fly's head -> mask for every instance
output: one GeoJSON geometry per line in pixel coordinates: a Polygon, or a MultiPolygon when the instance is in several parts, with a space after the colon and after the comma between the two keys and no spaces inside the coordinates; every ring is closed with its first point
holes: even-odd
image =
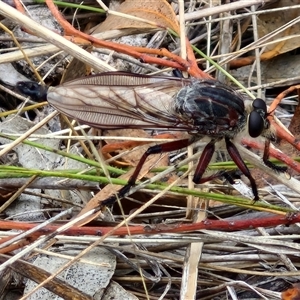
{"type": "Polygon", "coordinates": [[[251,103],[250,103],[246,106],[246,110],[247,110],[249,114],[247,120],[247,128],[249,135],[253,138],[257,138],[255,137],[261,136],[265,137],[271,140],[274,140],[274,134],[270,125],[270,123],[268,119],[268,114],[266,102],[259,98],[257,98],[251,103]]]}

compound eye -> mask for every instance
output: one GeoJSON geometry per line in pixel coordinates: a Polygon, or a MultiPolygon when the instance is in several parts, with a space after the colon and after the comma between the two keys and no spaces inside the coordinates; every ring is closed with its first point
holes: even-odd
{"type": "Polygon", "coordinates": [[[253,108],[255,111],[259,111],[260,110],[264,112],[264,115],[268,114],[267,113],[267,107],[266,102],[259,98],[256,98],[253,102],[252,104],[253,108]]]}
{"type": "Polygon", "coordinates": [[[248,118],[248,131],[250,136],[254,138],[258,137],[262,132],[264,128],[264,120],[260,114],[256,111],[255,110],[251,112],[248,118]]]}

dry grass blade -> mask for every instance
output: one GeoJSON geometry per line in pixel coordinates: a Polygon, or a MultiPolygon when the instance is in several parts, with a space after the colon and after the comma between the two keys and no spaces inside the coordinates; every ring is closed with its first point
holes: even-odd
{"type": "Polygon", "coordinates": [[[63,50],[89,65],[92,66],[99,71],[114,70],[114,69],[103,61],[98,59],[78,46],[59,35],[46,28],[41,26],[37,23],[32,20],[28,17],[17,11],[6,3],[0,2],[0,8],[1,14],[6,17],[27,28],[38,36],[41,37],[47,41],[63,50]]]}

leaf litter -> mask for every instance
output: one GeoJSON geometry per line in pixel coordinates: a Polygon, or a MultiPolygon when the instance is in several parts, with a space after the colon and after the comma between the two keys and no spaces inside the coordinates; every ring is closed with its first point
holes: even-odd
{"type": "MultiPolygon", "coordinates": [[[[71,243],[68,235],[60,234],[22,258],[33,263],[37,273],[40,267],[49,272],[44,279],[41,275],[38,282],[42,282],[72,258],[82,254],[81,261],[76,262],[55,277],[65,282],[65,290],[57,291],[52,285],[33,293],[33,281],[20,280],[18,290],[29,299],[53,299],[55,293],[63,299],[72,299],[72,287],[85,299],[105,299],[112,296],[118,299],[148,299],[152,297],[163,299],[249,299],[294,299],[289,297],[297,293],[299,248],[297,243],[299,230],[297,225],[257,228],[234,232],[226,228],[209,231],[198,231],[186,233],[175,233],[178,224],[198,222],[207,218],[230,220],[234,226],[235,219],[262,219],[271,215],[266,211],[260,212],[230,204],[225,205],[219,202],[209,202],[204,199],[189,199],[188,206],[190,213],[185,213],[187,195],[182,196],[175,192],[168,192],[153,204],[135,215],[136,211],[158,191],[147,192],[142,190],[121,201],[121,209],[117,204],[112,213],[108,210],[88,217],[78,222],[96,226],[112,226],[128,220],[129,225],[141,225],[150,232],[154,229],[157,234],[115,236],[111,233],[105,240],[100,236],[74,236],[71,243]],[[97,244],[92,250],[85,255],[83,249],[97,240],[97,244]],[[280,294],[290,286],[290,291],[280,294]],[[153,276],[147,276],[144,272],[150,272],[153,276]],[[57,254],[68,255],[64,257],[57,254]]],[[[269,1],[261,1],[259,7],[250,12],[250,4],[243,9],[228,9],[225,14],[211,14],[211,19],[195,18],[186,24],[187,37],[203,36],[197,46],[202,50],[210,51],[208,55],[214,58],[219,41],[226,44],[226,38],[240,41],[235,44],[229,42],[228,53],[235,57],[231,66],[239,64],[239,69],[229,71],[247,86],[261,90],[269,102],[272,98],[266,93],[277,92],[273,86],[285,87],[298,82],[297,72],[288,73],[291,68],[277,68],[290,62],[296,71],[298,40],[297,32],[298,23],[289,27],[289,23],[297,18],[298,1],[291,1],[288,6],[285,1],[275,1],[268,7],[269,1]],[[257,54],[248,52],[238,59],[238,51],[252,42],[254,47],[259,46],[262,62],[256,66],[259,70],[254,71],[257,54]],[[225,21],[230,24],[232,36],[228,36],[223,30],[225,21]],[[258,28],[253,27],[250,22],[252,17],[257,18],[258,28]],[[281,26],[286,29],[279,35],[272,35],[281,26]],[[253,39],[253,30],[258,30],[258,42],[253,39]],[[269,83],[267,91],[261,84],[269,83]],[[285,6],[286,11],[277,10],[285,6]]],[[[48,219],[56,214],[55,209],[63,210],[75,206],[70,218],[80,216],[94,208],[113,191],[113,187],[105,187],[101,184],[54,177],[34,179],[32,185],[40,188],[32,190],[26,188],[16,202],[3,212],[3,218],[8,217],[28,222],[48,219]],[[56,202],[60,198],[66,198],[67,204],[56,202]],[[49,180],[37,184],[40,179],[49,180]],[[39,195],[33,197],[30,192],[39,195]],[[78,207],[83,207],[80,213],[78,207]]],[[[157,47],[178,47],[174,38],[153,33],[144,33],[147,29],[177,28],[177,22],[167,2],[161,0],[167,13],[156,7],[157,1],[148,6],[134,6],[132,1],[124,1],[121,13],[127,13],[128,8],[135,16],[151,21],[146,25],[136,20],[122,21],[119,16],[109,14],[106,30],[119,30],[118,34],[138,32],[148,39],[155,35],[163,40],[157,41],[157,47]]],[[[79,173],[92,172],[98,176],[100,171],[82,162],[74,164],[54,151],[50,152],[21,144],[6,155],[10,164],[27,169],[49,170],[62,169],[66,171],[77,169],[79,173]]],[[[1,133],[9,134],[27,132],[31,116],[22,115],[6,119],[1,125],[1,133]]],[[[69,143],[64,137],[60,139],[42,139],[35,141],[54,149],[65,149],[78,156],[86,156],[78,142],[69,143]]],[[[221,181],[204,185],[204,191],[239,195],[221,181]]],[[[194,13],[217,9],[219,4],[210,8],[191,1],[186,3],[185,12],[187,17],[194,13]]],[[[285,205],[292,207],[297,206],[299,195],[283,188],[282,193],[286,198],[285,205]]],[[[269,203],[285,206],[276,194],[265,188],[261,192],[269,203]]],[[[97,163],[99,158],[95,153],[102,142],[95,141],[86,145],[97,163]]],[[[142,177],[146,176],[150,169],[157,167],[158,154],[145,168],[142,177]]],[[[47,79],[48,84],[56,83],[60,70],[52,73],[47,79]]],[[[74,17],[81,26],[87,26],[80,10],[74,17]]],[[[92,135],[92,130],[85,132],[70,130],[67,134],[88,136],[92,135]]],[[[288,104],[283,107],[289,120],[295,107],[288,104]]],[[[175,180],[185,173],[184,169],[167,176],[175,180]]],[[[17,188],[10,178],[2,179],[3,185],[17,188]]],[[[49,136],[49,130],[44,126],[34,133],[49,136]]],[[[13,296],[12,283],[8,281],[8,287],[3,293],[13,296]]],[[[91,17],[98,31],[103,27],[105,22],[99,24],[91,17]]],[[[297,136],[299,126],[293,122],[293,134],[297,136]]],[[[1,137],[1,144],[6,145],[11,142],[1,137]]],[[[177,185],[186,186],[188,181],[184,179],[177,185]]],[[[81,68],[78,76],[83,76],[86,71],[81,68]]],[[[144,150],[138,150],[136,157],[140,157],[144,150]]],[[[74,12],[70,9],[67,14],[71,17],[74,12]]],[[[222,64],[223,57],[215,57],[222,64]]],[[[141,72],[147,73],[147,64],[141,72]]],[[[260,174],[258,178],[266,178],[265,174],[260,174]]],[[[147,131],[146,136],[151,137],[152,133],[147,131]]],[[[115,60],[113,51],[110,59],[115,60]]],[[[120,159],[128,163],[128,158],[120,159]]],[[[276,182],[271,187],[276,190],[276,182]]],[[[3,230],[2,235],[6,236],[7,232],[3,230]]],[[[134,44],[134,34],[131,38],[134,44]]]]}

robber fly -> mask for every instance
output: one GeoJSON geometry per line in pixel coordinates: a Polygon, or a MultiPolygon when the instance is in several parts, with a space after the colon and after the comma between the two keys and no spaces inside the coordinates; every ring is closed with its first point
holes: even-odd
{"type": "MultiPolygon", "coordinates": [[[[104,129],[136,128],[151,129],[161,129],[186,131],[192,136],[188,139],[173,141],[151,147],[147,150],[140,160],[127,185],[120,190],[119,196],[123,197],[136,182],[139,173],[147,157],[152,154],[172,151],[183,148],[206,136],[210,138],[210,142],[205,146],[196,168],[193,181],[197,183],[202,183],[213,178],[213,176],[202,178],[215,151],[215,143],[224,140],[228,152],[232,159],[243,174],[249,179],[255,200],[259,199],[256,183],[249,170],[240,155],[233,141],[239,133],[246,131],[254,138],[261,135],[269,139],[271,138],[266,104],[262,99],[248,100],[241,94],[230,87],[215,80],[186,79],[169,77],[140,75],[120,72],[109,72],[78,79],[63,84],[59,86],[46,88],[34,82],[17,82],[17,89],[24,94],[29,95],[35,100],[46,100],[58,110],[68,116],[93,127],[104,129]]],[[[265,158],[265,164],[278,171],[284,171],[287,169],[273,165],[265,158]]],[[[112,199],[103,203],[112,203],[112,199]]]]}

